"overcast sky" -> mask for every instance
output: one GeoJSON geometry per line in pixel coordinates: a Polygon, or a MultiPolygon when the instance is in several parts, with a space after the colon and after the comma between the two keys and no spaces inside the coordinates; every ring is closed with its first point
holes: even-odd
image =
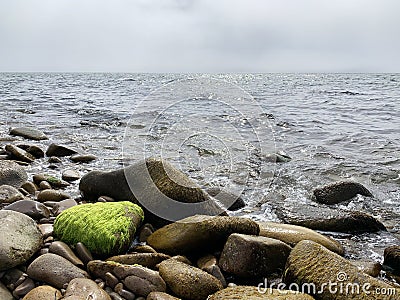
{"type": "Polygon", "coordinates": [[[118,72],[400,72],[400,0],[394,0],[0,0],[0,71],[93,71],[118,72]]]}

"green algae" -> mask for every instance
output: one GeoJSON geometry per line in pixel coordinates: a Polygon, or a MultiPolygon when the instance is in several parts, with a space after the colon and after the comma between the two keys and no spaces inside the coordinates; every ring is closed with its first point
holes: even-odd
{"type": "Polygon", "coordinates": [[[136,227],[140,225],[144,218],[143,210],[137,205],[127,201],[115,202],[87,204],[78,205],[70,208],[61,213],[56,219],[54,223],[54,232],[56,237],[70,245],[74,245],[78,242],[82,242],[93,254],[104,255],[117,254],[127,250],[133,239],[136,231],[136,227]]]}

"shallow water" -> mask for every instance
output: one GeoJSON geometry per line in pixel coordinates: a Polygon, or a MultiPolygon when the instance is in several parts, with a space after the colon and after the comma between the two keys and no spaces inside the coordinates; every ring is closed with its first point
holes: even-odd
{"type": "MultiPolygon", "coordinates": [[[[235,74],[212,75],[217,84],[206,75],[128,74],[70,74],[2,73],[0,77],[0,146],[6,144],[1,138],[8,137],[9,127],[32,126],[43,130],[50,138],[44,145],[54,142],[67,144],[100,157],[96,162],[78,167],[82,173],[95,169],[113,169],[150,155],[164,156],[204,187],[218,185],[243,194],[249,205],[235,214],[248,216],[258,220],[278,220],[279,213],[297,216],[319,214],[325,208],[311,199],[312,190],[318,186],[341,179],[353,179],[363,184],[371,190],[375,198],[359,197],[333,208],[368,212],[386,224],[391,233],[366,234],[354,236],[338,235],[351,257],[369,257],[381,261],[385,246],[400,243],[396,236],[400,236],[400,105],[400,74],[235,74]],[[293,159],[289,162],[276,164],[267,161],[266,155],[281,150],[293,159]],[[184,79],[201,77],[200,83],[189,84],[184,79]],[[202,85],[208,81],[212,83],[214,90],[202,85]],[[270,196],[278,194],[285,197],[270,196]],[[240,105],[235,108],[232,103],[240,105]]],[[[44,169],[49,173],[59,174],[59,170],[48,170],[48,163],[43,159],[32,164],[28,169],[31,174],[44,169]]],[[[77,196],[76,185],[69,190],[77,196]]],[[[67,159],[62,159],[67,166],[71,165],[67,159]]]]}

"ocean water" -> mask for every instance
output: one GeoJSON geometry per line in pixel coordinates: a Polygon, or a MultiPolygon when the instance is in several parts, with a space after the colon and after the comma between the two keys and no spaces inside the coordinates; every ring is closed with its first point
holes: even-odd
{"type": "MultiPolygon", "coordinates": [[[[387,233],[352,235],[330,233],[341,241],[348,251],[348,257],[368,257],[381,261],[384,247],[395,244],[400,245],[400,113],[400,74],[223,74],[215,75],[193,74],[111,74],[1,73],[0,78],[0,146],[9,143],[8,128],[19,126],[31,126],[42,129],[51,139],[40,144],[45,146],[52,142],[65,144],[99,156],[98,160],[91,164],[74,166],[84,173],[94,169],[110,170],[149,156],[160,156],[169,160],[203,187],[219,186],[243,195],[249,205],[234,214],[247,216],[257,220],[281,221],[286,217],[322,216],[335,211],[361,211],[372,214],[389,228],[387,233]],[[373,198],[359,196],[352,200],[332,207],[317,204],[312,198],[313,188],[342,179],[351,179],[363,184],[374,194],[373,198]],[[269,161],[269,154],[282,153],[292,158],[289,162],[277,163],[269,161]]],[[[46,160],[39,160],[27,168],[30,175],[43,170],[56,175],[61,171],[50,169],[46,160]]],[[[70,188],[71,193],[78,195],[77,184],[70,188]]],[[[71,167],[71,163],[64,159],[64,167],[71,167]]]]}

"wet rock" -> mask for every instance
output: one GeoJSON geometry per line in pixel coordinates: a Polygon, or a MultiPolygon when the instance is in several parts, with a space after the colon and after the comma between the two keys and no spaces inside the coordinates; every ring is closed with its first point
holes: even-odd
{"type": "Polygon", "coordinates": [[[48,163],[54,164],[58,164],[62,163],[62,161],[59,157],[53,156],[48,158],[48,163]]]}
{"type": "Polygon", "coordinates": [[[34,161],[35,159],[35,157],[24,150],[14,145],[9,144],[5,146],[6,151],[10,153],[15,159],[20,161],[30,163],[34,161]]]}
{"type": "Polygon", "coordinates": [[[79,204],[73,199],[66,199],[61,201],[60,201],[54,205],[53,209],[52,210],[54,215],[57,216],[65,210],[75,206],[79,204]]]}
{"type": "Polygon", "coordinates": [[[27,145],[23,144],[21,145],[17,145],[17,147],[22,149],[24,150],[33,156],[37,159],[43,158],[44,156],[44,152],[39,146],[33,145],[27,145]]]}
{"type": "Polygon", "coordinates": [[[80,179],[80,175],[78,171],[70,169],[69,170],[65,170],[62,174],[62,179],[69,182],[72,182],[80,179]]]}
{"type": "Polygon", "coordinates": [[[284,267],[288,256],[291,250],[290,246],[283,242],[278,240],[259,236],[252,236],[240,234],[231,234],[228,239],[221,254],[219,265],[223,271],[243,278],[256,277],[264,277],[273,273],[280,273],[284,267]]]}
{"type": "Polygon", "coordinates": [[[114,268],[113,272],[119,279],[123,281],[124,286],[131,291],[136,295],[142,296],[146,297],[150,292],[157,291],[166,292],[166,285],[164,281],[161,277],[158,272],[149,269],[141,266],[135,266],[121,265],[114,268]]]}
{"type": "Polygon", "coordinates": [[[194,300],[201,300],[206,299],[210,295],[222,289],[223,287],[220,281],[213,276],[199,269],[181,262],[169,259],[162,262],[159,266],[159,271],[161,276],[167,284],[174,294],[185,299],[194,300]]]}
{"type": "Polygon", "coordinates": [[[27,294],[25,296],[22,300],[58,300],[62,298],[62,295],[60,291],[52,287],[47,285],[42,285],[44,286],[39,286],[33,289],[27,294]]]}
{"type": "Polygon", "coordinates": [[[78,242],[75,247],[76,252],[78,256],[82,261],[84,264],[85,265],[89,264],[87,263],[93,260],[92,254],[90,252],[83,243],[79,242],[78,242]]]}
{"type": "Polygon", "coordinates": [[[158,253],[157,251],[150,246],[148,245],[137,245],[132,248],[132,251],[139,253],[158,253]]]}
{"type": "Polygon", "coordinates": [[[84,265],[82,261],[76,256],[72,250],[68,245],[61,241],[56,241],[51,244],[49,248],[49,252],[52,253],[57,254],[65,258],[75,265],[79,267],[83,267],[84,265]]]}
{"type": "Polygon", "coordinates": [[[335,204],[348,200],[354,197],[358,194],[365,196],[372,197],[372,195],[369,190],[359,183],[351,181],[341,181],[323,187],[315,189],[313,193],[316,199],[319,203],[328,204],[328,205],[335,204]]]}
{"type": "Polygon", "coordinates": [[[88,278],[89,276],[86,271],[82,270],[74,265],[66,259],[58,255],[52,253],[48,253],[42,255],[37,258],[28,266],[27,273],[31,278],[48,284],[55,287],[59,289],[63,288],[64,284],[68,284],[72,279],[77,278],[88,278]]]}
{"type": "Polygon", "coordinates": [[[140,229],[139,234],[139,241],[142,242],[146,242],[149,236],[155,231],[153,226],[151,224],[147,223],[148,224],[144,224],[140,229]]]}
{"type": "Polygon", "coordinates": [[[34,253],[39,250],[42,244],[42,235],[33,219],[21,213],[13,211],[4,210],[0,210],[0,228],[3,228],[0,232],[0,271],[6,270],[24,263],[31,258],[34,253]]]}
{"type": "Polygon", "coordinates": [[[31,195],[35,195],[36,191],[37,191],[37,187],[34,183],[30,182],[25,182],[20,186],[24,189],[31,195]]]}
{"type": "Polygon", "coordinates": [[[28,127],[18,127],[10,130],[9,134],[12,135],[16,136],[20,136],[27,139],[36,140],[47,140],[48,138],[43,132],[34,128],[28,127]]]}
{"type": "Polygon", "coordinates": [[[66,290],[65,297],[74,296],[78,296],[84,299],[99,300],[111,300],[110,296],[102,289],[92,280],[85,278],[75,278],[70,281],[66,290]]]}
{"type": "MultiPolygon", "coordinates": [[[[322,246],[314,242],[305,240],[298,243],[293,249],[287,261],[286,267],[283,280],[288,285],[294,283],[301,287],[305,284],[314,284],[318,293],[310,292],[316,299],[333,300],[349,299],[349,298],[358,300],[371,299],[394,299],[393,297],[376,294],[375,291],[379,290],[392,288],[393,287],[362,272],[347,260],[322,246]],[[346,293],[331,293],[329,289],[325,287],[327,283],[332,283],[338,285],[356,284],[360,287],[360,292],[346,293]],[[368,286],[368,290],[370,294],[365,293],[362,288],[368,286]]],[[[396,294],[400,293],[400,289],[396,289],[396,294]]]]}
{"type": "Polygon", "coordinates": [[[280,240],[291,246],[295,246],[299,241],[304,240],[311,240],[320,244],[324,246],[330,250],[339,254],[340,255],[344,255],[344,250],[340,243],[332,239],[314,231],[308,228],[303,227],[294,225],[287,224],[283,224],[272,222],[258,222],[260,229],[259,235],[262,236],[280,240]]]}
{"type": "Polygon", "coordinates": [[[6,161],[0,160],[0,185],[9,185],[17,188],[20,187],[23,182],[27,180],[28,177],[26,172],[25,169],[16,163],[11,161],[6,161]]]}
{"type": "Polygon", "coordinates": [[[35,174],[33,177],[33,181],[37,184],[42,184],[40,183],[44,181],[47,182],[52,186],[50,187],[59,188],[63,188],[69,186],[69,183],[65,181],[59,179],[53,176],[46,174],[35,174]]]}
{"type": "Polygon", "coordinates": [[[46,206],[39,202],[31,200],[19,200],[3,208],[5,210],[10,210],[22,213],[34,219],[38,220],[42,218],[49,218],[50,216],[50,212],[48,208],[46,206]]]}
{"type": "Polygon", "coordinates": [[[48,190],[52,189],[52,186],[46,181],[41,181],[39,185],[39,189],[42,190],[48,190]]]}
{"type": "Polygon", "coordinates": [[[359,270],[360,271],[370,276],[374,277],[378,277],[382,269],[382,267],[380,263],[370,260],[364,259],[360,259],[362,260],[357,260],[353,261],[352,259],[351,263],[356,266],[359,270]]]}
{"type": "Polygon", "coordinates": [[[132,253],[134,254],[129,254],[114,256],[107,259],[105,260],[108,261],[112,261],[117,262],[122,264],[135,265],[135,264],[143,266],[149,268],[153,269],[158,264],[164,260],[165,260],[171,257],[167,255],[160,253],[132,253]]]}
{"type": "Polygon", "coordinates": [[[274,163],[284,163],[289,162],[293,159],[291,157],[286,154],[282,152],[277,152],[279,153],[274,153],[265,155],[261,157],[261,160],[264,161],[274,163]]]}
{"type": "Polygon", "coordinates": [[[46,156],[50,157],[53,156],[59,157],[70,156],[77,153],[77,151],[62,145],[58,145],[53,143],[48,148],[46,152],[46,156]]]}
{"type": "Polygon", "coordinates": [[[107,278],[106,273],[113,273],[115,267],[121,265],[121,264],[112,261],[92,260],[90,261],[89,261],[87,265],[87,269],[90,275],[94,278],[100,278],[104,280],[104,282],[107,278]]]}
{"type": "Polygon", "coordinates": [[[398,275],[400,275],[400,246],[389,246],[391,247],[387,247],[384,251],[384,266],[389,268],[392,272],[398,275]]]}
{"type": "Polygon", "coordinates": [[[361,233],[368,232],[387,231],[384,225],[373,217],[365,213],[361,212],[345,212],[343,214],[329,218],[324,218],[322,219],[317,217],[314,219],[305,219],[291,220],[290,222],[291,224],[303,226],[315,230],[328,231],[350,233],[361,233]]]}
{"type": "Polygon", "coordinates": [[[196,214],[215,215],[225,213],[224,209],[218,206],[209,195],[202,190],[189,178],[169,163],[159,159],[152,158],[135,164],[124,169],[108,172],[92,171],[81,178],[79,188],[85,200],[95,201],[101,196],[108,196],[118,200],[125,200],[130,199],[145,208],[146,221],[157,227],[170,223],[170,220],[175,220],[196,214]],[[171,203],[170,199],[176,200],[174,209],[170,208],[171,203]],[[184,205],[178,203],[193,203],[193,205],[184,205]],[[161,212],[155,214],[149,212],[161,212]]]}
{"type": "Polygon", "coordinates": [[[147,296],[146,300],[180,300],[180,299],[170,295],[164,292],[152,292],[147,296]]]}
{"type": "Polygon", "coordinates": [[[235,211],[240,209],[246,206],[246,204],[244,200],[241,196],[224,190],[218,187],[212,187],[207,189],[206,188],[206,192],[213,197],[223,204],[224,207],[231,211],[235,211]]]}
{"type": "Polygon", "coordinates": [[[108,256],[118,254],[126,251],[132,243],[136,231],[143,219],[143,212],[140,207],[130,202],[126,201],[124,202],[113,202],[105,203],[85,204],[74,206],[62,212],[56,219],[54,223],[54,234],[61,240],[70,245],[74,245],[79,242],[83,243],[91,253],[103,256],[108,256]]]}
{"type": "Polygon", "coordinates": [[[158,251],[170,254],[182,254],[207,250],[213,249],[217,249],[223,245],[230,234],[235,233],[242,233],[252,235],[258,235],[259,229],[258,224],[249,219],[234,217],[217,216],[213,217],[200,215],[196,215],[168,225],[156,231],[148,238],[147,243],[158,251]]]}
{"type": "Polygon", "coordinates": [[[208,268],[206,267],[211,267],[215,265],[217,265],[217,258],[213,255],[209,255],[211,254],[204,256],[199,258],[197,262],[197,266],[201,269],[208,268]]]}
{"type": "Polygon", "coordinates": [[[13,296],[12,295],[6,287],[0,282],[0,299],[5,300],[14,300],[13,296]]]}
{"type": "Polygon", "coordinates": [[[25,279],[21,284],[17,286],[13,292],[13,294],[16,298],[20,298],[24,296],[30,291],[35,288],[35,284],[32,279],[28,278],[25,278],[25,279]]]}
{"type": "Polygon", "coordinates": [[[78,163],[86,163],[90,162],[94,160],[96,160],[96,156],[89,154],[75,154],[70,157],[70,158],[73,162],[78,163]]]}
{"type": "Polygon", "coordinates": [[[49,201],[59,201],[71,198],[69,195],[61,191],[51,189],[47,189],[39,192],[39,193],[37,196],[38,201],[42,202],[49,201]]]}
{"type": "Polygon", "coordinates": [[[218,279],[221,283],[224,288],[227,287],[227,283],[225,278],[219,266],[215,265],[211,265],[213,266],[207,266],[202,268],[202,270],[210,274],[218,279]]]}
{"type": "Polygon", "coordinates": [[[105,275],[105,279],[106,285],[112,288],[113,289],[119,282],[118,278],[115,275],[110,272],[106,272],[105,275]]]}
{"type": "Polygon", "coordinates": [[[263,300],[280,300],[278,299],[287,300],[313,300],[314,298],[306,294],[293,291],[286,290],[268,289],[263,290],[253,286],[235,286],[226,288],[212,295],[207,299],[212,300],[226,300],[230,299],[263,300]]]}
{"type": "Polygon", "coordinates": [[[5,271],[3,277],[2,275],[1,282],[3,283],[11,288],[15,288],[15,287],[18,283],[20,280],[20,279],[25,277],[25,275],[20,269],[16,268],[12,268],[5,271]]]}
{"type": "Polygon", "coordinates": [[[38,227],[42,234],[44,239],[45,239],[53,234],[53,225],[51,224],[39,224],[38,227]]]}
{"type": "Polygon", "coordinates": [[[1,185],[0,188],[0,204],[8,203],[12,203],[16,201],[20,200],[24,198],[24,195],[15,188],[9,185],[1,185]]]}

